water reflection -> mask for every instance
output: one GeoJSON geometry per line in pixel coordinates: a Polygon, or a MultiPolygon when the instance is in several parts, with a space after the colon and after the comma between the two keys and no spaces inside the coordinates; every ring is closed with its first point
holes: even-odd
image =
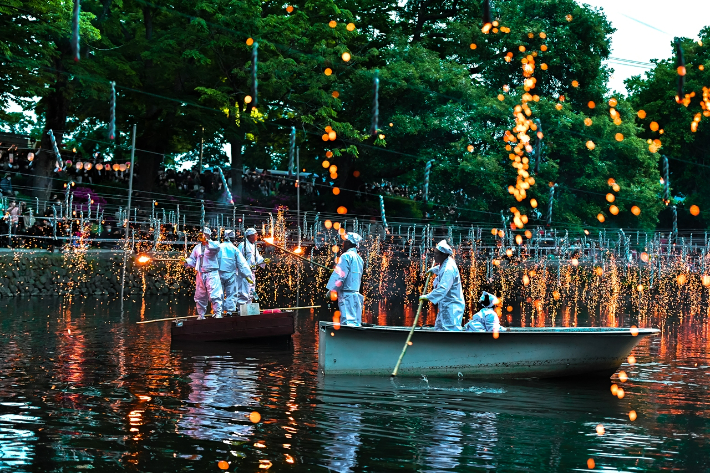
{"type": "MultiPolygon", "coordinates": [[[[609,382],[539,381],[484,382],[468,380],[343,377],[324,377],[317,375],[317,320],[330,320],[331,312],[305,312],[297,314],[297,330],[290,345],[170,344],[169,324],[136,325],[135,321],[190,311],[189,302],[159,299],[127,301],[122,315],[118,301],[74,299],[0,300],[0,469],[15,471],[76,471],[89,468],[105,471],[218,471],[217,462],[228,461],[230,471],[383,471],[402,469],[424,471],[516,470],[565,471],[584,468],[591,457],[598,469],[699,470],[710,462],[705,443],[710,431],[708,388],[710,330],[706,313],[658,314],[644,323],[663,327],[663,336],[644,340],[634,352],[635,362],[623,364],[628,381],[614,380],[626,393],[622,399],[610,393],[609,382]],[[260,420],[252,423],[251,412],[258,412],[260,420]],[[604,425],[604,435],[597,434],[597,425],[604,425]],[[636,421],[629,418],[631,409],[637,413],[636,421]]],[[[641,321],[617,307],[613,313],[588,314],[573,304],[523,311],[524,304],[511,304],[513,310],[503,312],[512,325],[538,326],[543,324],[627,326],[641,321]]],[[[368,307],[367,321],[393,324],[412,323],[417,306],[378,301],[368,307]]],[[[420,323],[433,323],[435,312],[426,313],[420,323]]]]}

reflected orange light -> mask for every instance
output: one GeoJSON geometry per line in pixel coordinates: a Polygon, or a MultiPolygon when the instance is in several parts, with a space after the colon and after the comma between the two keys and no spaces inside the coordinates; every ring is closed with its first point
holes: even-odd
{"type": "Polygon", "coordinates": [[[622,383],[627,381],[628,380],[628,376],[626,372],[624,371],[620,371],[618,375],[619,379],[622,383]]]}
{"type": "Polygon", "coordinates": [[[153,260],[152,259],[149,255],[145,254],[141,254],[136,258],[136,262],[139,264],[144,265],[149,263],[153,260]]]}
{"type": "Polygon", "coordinates": [[[636,411],[632,410],[629,413],[629,418],[631,421],[635,421],[637,419],[637,415],[636,411]]]}
{"type": "Polygon", "coordinates": [[[634,325],[630,327],[630,332],[632,335],[633,336],[637,336],[639,332],[638,327],[634,325]]]}
{"type": "Polygon", "coordinates": [[[274,237],[268,237],[264,238],[264,241],[268,243],[269,244],[273,245],[274,243],[274,237]]]}
{"type": "Polygon", "coordinates": [[[621,399],[625,396],[625,392],[622,388],[618,388],[616,395],[619,399],[621,399]]]}
{"type": "Polygon", "coordinates": [[[629,364],[634,365],[636,362],[636,360],[634,356],[630,354],[627,360],[629,364]]]}
{"type": "Polygon", "coordinates": [[[605,429],[603,425],[602,424],[598,424],[596,427],[596,431],[599,436],[600,434],[600,436],[605,434],[605,429]]]}
{"type": "Polygon", "coordinates": [[[253,423],[259,423],[261,420],[261,416],[259,412],[255,411],[254,411],[249,414],[249,420],[253,423]]]}
{"type": "Polygon", "coordinates": [[[298,254],[302,253],[303,249],[300,247],[298,247],[293,250],[294,253],[298,254]]]}

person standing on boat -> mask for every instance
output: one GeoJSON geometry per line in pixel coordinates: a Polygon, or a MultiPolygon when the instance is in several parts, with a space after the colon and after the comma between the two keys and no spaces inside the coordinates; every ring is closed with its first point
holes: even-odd
{"type": "Polygon", "coordinates": [[[484,291],[479,300],[483,307],[480,311],[474,314],[472,318],[464,327],[464,331],[485,332],[500,332],[501,328],[498,315],[493,308],[493,307],[499,303],[498,298],[494,295],[484,291]]]}
{"type": "Polygon", "coordinates": [[[219,274],[224,294],[223,310],[228,315],[236,311],[240,282],[245,279],[249,283],[253,283],[252,276],[252,272],[246,260],[242,254],[233,243],[236,237],[234,230],[225,230],[225,240],[220,246],[220,250],[218,255],[219,265],[219,274]]]}
{"type": "Polygon", "coordinates": [[[340,310],[340,324],[348,326],[361,326],[364,300],[363,295],[359,293],[364,263],[357,250],[363,238],[358,234],[353,232],[346,234],[346,239],[343,244],[343,252],[337,265],[333,271],[327,284],[327,289],[337,294],[338,305],[340,310]]]}
{"type": "Polygon", "coordinates": [[[255,270],[256,266],[260,266],[264,268],[266,264],[270,263],[270,259],[262,257],[258,250],[256,243],[258,236],[256,229],[252,228],[248,228],[245,232],[245,240],[238,245],[237,250],[242,254],[250,268],[251,272],[250,280],[244,278],[239,281],[237,300],[238,305],[250,303],[255,299],[255,281],[256,283],[255,270]]]}
{"type": "Polygon", "coordinates": [[[443,240],[436,245],[434,252],[434,259],[436,265],[428,271],[436,275],[431,292],[420,296],[421,300],[430,302],[438,306],[438,312],[435,323],[435,330],[460,331],[465,307],[460,274],[453,257],[453,249],[443,240]]]}
{"type": "Polygon", "coordinates": [[[220,246],[218,242],[211,240],[211,230],[205,227],[197,239],[201,242],[194,247],[190,255],[185,261],[186,266],[193,267],[196,271],[196,285],[194,298],[198,316],[198,320],[203,320],[207,309],[208,302],[210,302],[214,313],[214,317],[218,318],[222,318],[222,306],[223,292],[219,274],[219,266],[218,255],[220,250],[220,246]]]}

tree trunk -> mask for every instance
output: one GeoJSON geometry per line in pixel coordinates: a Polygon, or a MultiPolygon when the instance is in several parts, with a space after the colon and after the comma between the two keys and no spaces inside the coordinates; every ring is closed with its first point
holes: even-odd
{"type": "Polygon", "coordinates": [[[44,98],[42,104],[45,111],[45,125],[41,140],[41,150],[36,157],[34,176],[32,182],[32,196],[38,198],[43,202],[49,200],[53,187],[53,181],[56,157],[47,131],[52,130],[57,143],[57,147],[61,149],[63,135],[66,128],[69,100],[67,96],[68,81],[65,75],[59,75],[58,81],[54,83],[53,91],[44,98]]]}
{"type": "Polygon", "coordinates": [[[242,150],[244,141],[242,134],[237,133],[230,136],[229,140],[231,148],[231,171],[232,187],[231,192],[235,203],[241,202],[242,198],[242,179],[243,159],[242,150]]]}

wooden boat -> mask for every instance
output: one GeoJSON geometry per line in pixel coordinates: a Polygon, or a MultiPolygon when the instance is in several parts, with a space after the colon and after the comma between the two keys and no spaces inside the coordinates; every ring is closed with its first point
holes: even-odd
{"type": "MultiPolygon", "coordinates": [[[[546,328],[513,328],[500,332],[497,339],[491,332],[448,332],[425,328],[416,328],[398,372],[399,376],[502,378],[545,378],[571,376],[611,376],[625,360],[633,348],[645,337],[659,333],[657,328],[572,328],[550,327],[546,328]]],[[[330,322],[319,322],[319,370],[326,375],[372,375],[387,376],[391,374],[404,345],[410,327],[389,327],[383,326],[357,327],[337,326],[330,322]]]]}
{"type": "Polygon", "coordinates": [[[204,320],[188,319],[180,319],[182,325],[173,322],[171,328],[172,341],[179,341],[209,342],[286,337],[290,337],[295,332],[294,323],[294,311],[282,311],[274,313],[263,313],[251,316],[232,316],[221,318],[208,317],[204,320]]]}

